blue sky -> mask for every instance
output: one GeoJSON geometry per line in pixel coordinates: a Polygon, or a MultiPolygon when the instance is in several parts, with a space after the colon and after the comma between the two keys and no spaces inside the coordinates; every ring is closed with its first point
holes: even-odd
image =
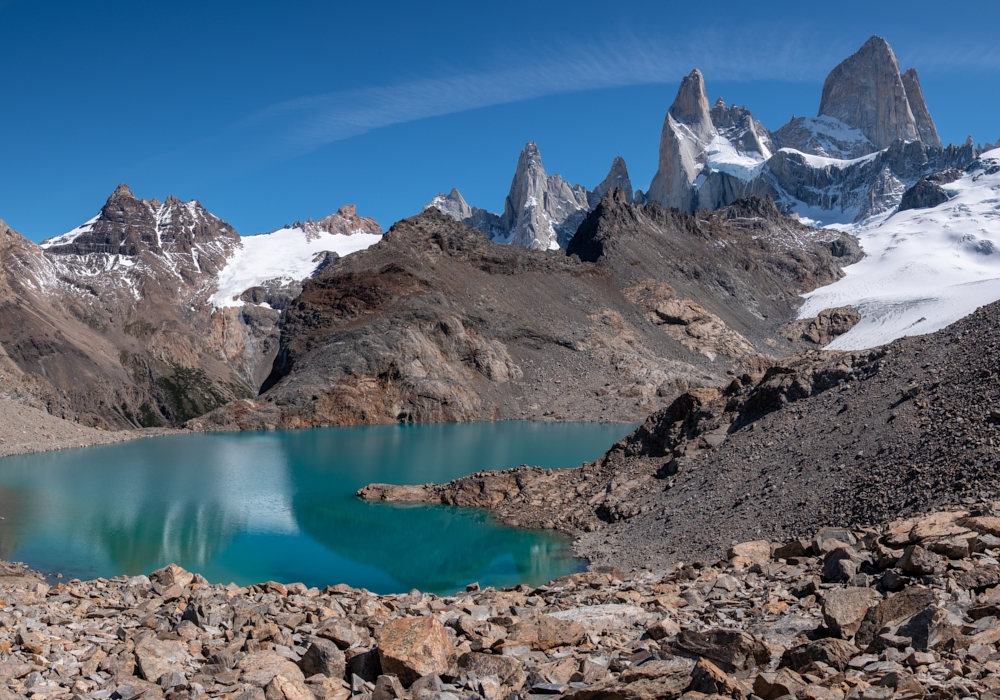
{"type": "Polygon", "coordinates": [[[768,128],[776,129],[793,115],[815,115],[823,80],[830,69],[875,33],[889,39],[904,69],[916,65],[943,141],[995,141],[1000,135],[1000,49],[996,45],[1000,8],[995,2],[686,2],[387,2],[81,2],[42,0],[0,0],[0,218],[35,241],[64,232],[93,216],[118,182],[127,182],[140,197],[197,199],[245,234],[267,231],[306,217],[319,218],[350,202],[385,226],[416,212],[436,193],[457,186],[472,205],[501,210],[519,152],[528,139],[538,142],[547,171],[593,188],[606,174],[615,155],[625,156],[634,185],[645,190],[655,171],[660,128],[681,77],[697,66],[705,73],[710,98],[745,104],[768,128]]]}

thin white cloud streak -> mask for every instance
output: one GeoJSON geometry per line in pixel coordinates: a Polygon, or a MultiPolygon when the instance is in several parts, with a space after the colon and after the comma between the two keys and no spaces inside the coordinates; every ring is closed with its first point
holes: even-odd
{"type": "Polygon", "coordinates": [[[800,36],[759,36],[741,41],[709,33],[696,40],[652,42],[629,37],[587,45],[576,44],[553,47],[533,57],[521,57],[507,67],[434,78],[424,78],[390,86],[339,92],[293,100],[272,106],[238,125],[240,130],[261,128],[277,136],[272,145],[276,156],[292,156],[391,125],[558,94],[634,85],[674,83],[697,66],[704,73],[711,93],[711,81],[747,81],[760,80],[805,81],[819,79],[845,55],[843,47],[826,47],[818,52],[815,43],[800,36]]]}

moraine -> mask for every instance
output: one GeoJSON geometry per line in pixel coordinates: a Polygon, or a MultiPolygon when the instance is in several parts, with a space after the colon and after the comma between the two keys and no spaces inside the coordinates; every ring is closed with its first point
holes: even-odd
{"type": "Polygon", "coordinates": [[[537,584],[582,568],[586,563],[572,556],[569,539],[559,533],[507,529],[480,511],[433,506],[412,507],[366,504],[353,497],[358,488],[376,480],[415,484],[446,481],[482,469],[503,469],[526,463],[551,468],[573,467],[598,457],[633,427],[623,424],[487,423],[398,425],[232,434],[226,433],[168,436],[113,445],[5,458],[0,467],[0,556],[69,578],[144,574],[172,562],[201,573],[212,582],[247,584],[268,580],[299,581],[318,587],[342,582],[383,593],[420,589],[450,593],[475,580],[484,585],[537,584]]]}

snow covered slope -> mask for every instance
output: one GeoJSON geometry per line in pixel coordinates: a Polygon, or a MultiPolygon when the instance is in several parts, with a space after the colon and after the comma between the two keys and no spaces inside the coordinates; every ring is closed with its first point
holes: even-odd
{"type": "Polygon", "coordinates": [[[844,279],[810,293],[799,317],[808,318],[827,308],[852,305],[862,314],[862,322],[827,346],[831,349],[862,349],[883,344],[905,335],[918,335],[936,331],[973,312],[976,308],[1000,299],[1000,148],[985,152],[958,180],[942,186],[949,199],[936,207],[903,211],[854,226],[837,226],[858,236],[867,258],[847,269],[844,279]]]}
{"type": "Polygon", "coordinates": [[[216,307],[243,306],[240,296],[246,290],[275,281],[286,284],[299,283],[311,276],[324,261],[324,253],[331,252],[343,256],[369,247],[381,240],[381,234],[362,231],[346,234],[322,232],[312,236],[301,226],[280,229],[270,233],[243,237],[240,246],[219,273],[216,293],[208,300],[216,307]]]}

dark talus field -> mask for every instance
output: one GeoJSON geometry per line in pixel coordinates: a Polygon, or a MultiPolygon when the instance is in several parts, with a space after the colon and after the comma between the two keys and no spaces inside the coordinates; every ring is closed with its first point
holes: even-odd
{"type": "Polygon", "coordinates": [[[497,245],[472,228],[432,209],[395,225],[377,245],[334,262],[306,284],[300,297],[288,308],[275,367],[259,399],[235,402],[193,423],[192,427],[257,429],[380,422],[540,418],[610,421],[641,419],[688,387],[723,384],[734,362],[753,367],[771,363],[764,355],[786,355],[810,342],[791,342],[780,332],[794,317],[800,294],[841,277],[841,268],[861,257],[855,240],[849,235],[812,229],[780,214],[771,201],[751,197],[718,212],[693,215],[631,204],[620,190],[610,193],[583,223],[565,254],[497,245]]]}

